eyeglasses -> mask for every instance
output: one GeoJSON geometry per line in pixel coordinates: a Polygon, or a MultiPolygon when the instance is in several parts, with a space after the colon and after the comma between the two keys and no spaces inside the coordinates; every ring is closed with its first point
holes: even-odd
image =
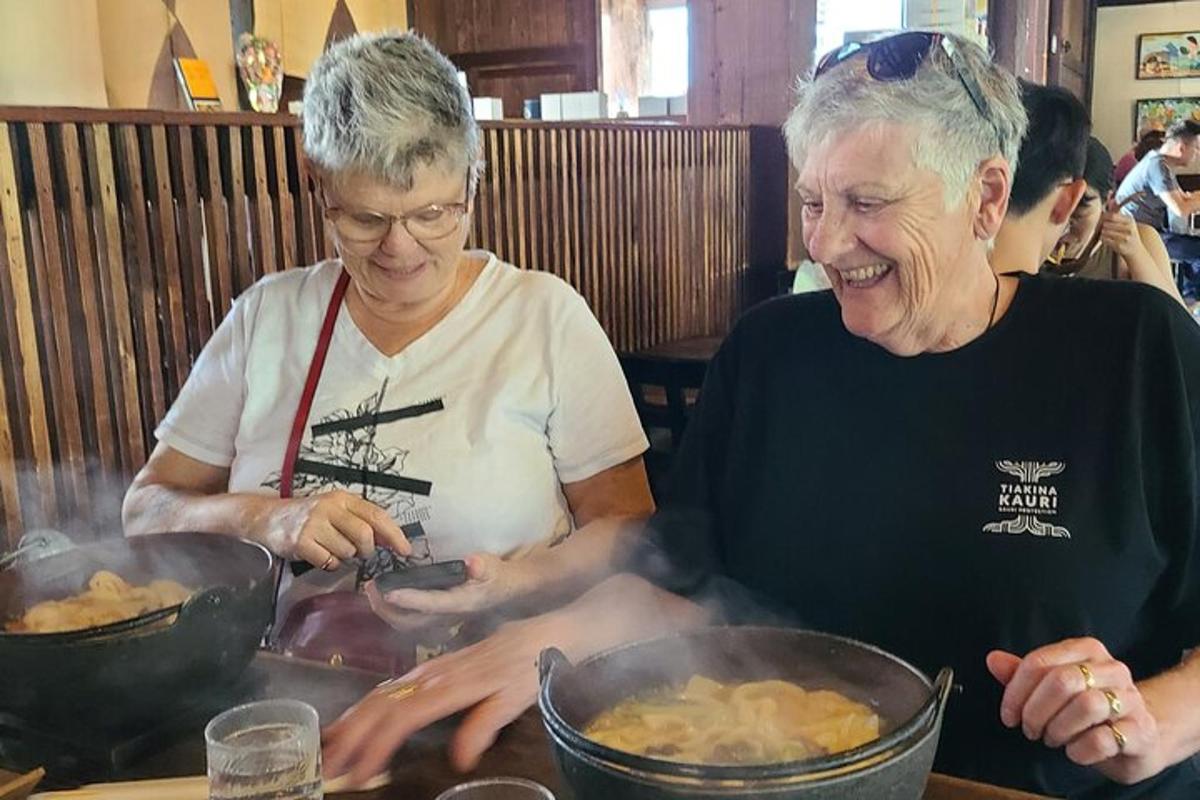
{"type": "Polygon", "coordinates": [[[464,202],[441,204],[431,204],[402,215],[389,215],[363,210],[350,210],[337,206],[326,206],[325,215],[333,224],[342,242],[357,248],[374,247],[387,237],[395,224],[399,222],[412,238],[420,242],[432,242],[446,237],[458,230],[468,210],[468,203],[464,202]]]}
{"type": "Polygon", "coordinates": [[[867,58],[867,72],[874,80],[886,82],[911,79],[936,45],[949,59],[957,77],[964,87],[981,116],[990,123],[999,135],[982,90],[952,39],[938,33],[923,31],[908,31],[870,42],[852,42],[828,53],[820,59],[814,72],[814,80],[847,60],[863,53],[867,58]]]}

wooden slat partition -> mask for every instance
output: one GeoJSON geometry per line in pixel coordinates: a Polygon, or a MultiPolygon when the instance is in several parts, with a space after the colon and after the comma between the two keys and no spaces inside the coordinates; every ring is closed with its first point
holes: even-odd
{"type": "MultiPolygon", "coordinates": [[[[88,519],[96,530],[118,525],[119,487],[140,467],[153,444],[153,429],[179,391],[195,359],[240,292],[263,275],[333,256],[334,250],[303,155],[298,120],[288,115],[211,114],[0,107],[0,414],[0,550],[31,527],[88,519]]],[[[751,257],[748,227],[752,131],[736,127],[690,128],[657,125],[488,123],[483,132],[484,171],[475,202],[470,242],[522,267],[558,273],[584,295],[618,350],[636,350],[670,339],[723,333],[744,306],[751,257]]]]}

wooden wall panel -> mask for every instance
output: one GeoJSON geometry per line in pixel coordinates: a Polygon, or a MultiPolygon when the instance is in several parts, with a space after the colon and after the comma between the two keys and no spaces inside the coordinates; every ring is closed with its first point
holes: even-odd
{"type": "MultiPolygon", "coordinates": [[[[315,186],[304,171],[296,119],[290,116],[218,115],[4,108],[0,121],[0,413],[0,550],[31,526],[97,518],[114,527],[120,487],[140,467],[153,443],[153,431],[185,380],[195,358],[238,294],[261,275],[334,255],[315,186]]],[[[748,127],[671,127],[658,125],[496,123],[483,127],[486,168],[475,201],[470,242],[518,265],[559,275],[580,290],[618,350],[637,350],[671,339],[723,333],[746,304],[752,254],[750,211],[765,214],[751,169],[767,174],[752,148],[760,134],[748,127]]]]}
{"type": "Polygon", "coordinates": [[[473,96],[501,96],[506,118],[521,118],[523,100],[545,93],[597,90],[600,59],[598,0],[411,0],[410,25],[426,36],[467,74],[473,96]]]}

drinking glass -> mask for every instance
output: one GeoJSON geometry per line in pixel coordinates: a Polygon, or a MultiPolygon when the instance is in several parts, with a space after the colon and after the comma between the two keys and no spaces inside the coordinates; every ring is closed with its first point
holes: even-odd
{"type": "Polygon", "coordinates": [[[543,786],[535,782],[519,778],[497,777],[473,781],[455,786],[438,795],[437,800],[555,800],[554,795],[543,786]]]}
{"type": "Polygon", "coordinates": [[[321,800],[323,796],[318,715],[311,706],[297,700],[265,700],[237,706],[214,717],[205,728],[210,800],[321,800]]]}

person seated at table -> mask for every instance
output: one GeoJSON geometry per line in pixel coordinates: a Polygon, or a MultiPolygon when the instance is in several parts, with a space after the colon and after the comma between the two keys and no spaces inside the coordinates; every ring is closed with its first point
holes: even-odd
{"type": "Polygon", "coordinates": [[[636,560],[641,574],[616,575],[564,608],[510,625],[482,644],[432,661],[370,695],[326,731],[325,768],[364,777],[383,767],[406,738],[435,719],[469,708],[450,746],[455,765],[470,768],[498,733],[536,698],[535,654],[553,644],[574,660],[616,643],[705,623],[711,613],[693,600],[735,581],[773,610],[788,610],[806,626],[880,645],[929,673],[950,665],[962,690],[950,699],[935,769],[968,778],[1073,798],[1200,797],[1200,773],[1190,761],[1200,746],[1200,653],[1184,654],[1200,640],[1200,327],[1162,292],[1138,283],[997,275],[988,264],[988,246],[1003,222],[1025,117],[1016,83],[976,45],[957,35],[912,31],[829,53],[801,89],[785,129],[802,205],[806,249],[827,271],[834,290],[775,299],[743,316],[714,359],[679,453],[670,491],[650,525],[659,548],[636,560]]]}
{"type": "Polygon", "coordinates": [[[554,275],[518,269],[486,251],[465,250],[481,164],[479,131],[468,94],[450,61],[414,32],[356,35],[336,43],[315,62],[305,87],[303,145],[329,220],[338,258],[265,277],[240,296],[195,363],[186,384],[155,432],[159,442],[124,497],[126,533],[198,530],[247,537],[284,558],[352,576],[356,564],[385,546],[412,564],[466,558],[470,581],[448,592],[403,591],[371,601],[393,623],[411,613],[468,613],[539,590],[571,587],[605,565],[616,542],[606,518],[642,517],[654,510],[641,457],[647,443],[612,346],[582,297],[554,275]]]}
{"type": "Polygon", "coordinates": [[[1114,167],[1113,179],[1116,185],[1120,184],[1137,163],[1149,152],[1158,149],[1162,144],[1165,138],[1165,132],[1159,128],[1145,127],[1140,132],[1132,147],[1121,158],[1114,167]]]}
{"type": "Polygon", "coordinates": [[[1200,272],[1200,237],[1190,235],[1190,216],[1200,210],[1200,193],[1182,191],[1174,170],[1192,164],[1200,150],[1200,122],[1188,119],[1174,124],[1167,130],[1165,140],[1160,148],[1147,154],[1130,172],[1120,184],[1117,191],[1117,201],[1122,211],[1159,232],[1170,258],[1181,263],[1179,279],[1181,292],[1186,301],[1196,301],[1200,272]],[[1168,215],[1175,222],[1168,225],[1168,215]]]}
{"type": "Polygon", "coordinates": [[[1067,233],[1061,239],[1044,268],[1049,273],[1100,279],[1132,280],[1154,286],[1165,292],[1178,302],[1183,302],[1172,276],[1169,257],[1156,231],[1119,211],[1112,202],[1113,174],[1111,157],[1102,143],[1094,136],[1089,138],[1084,176],[1087,188],[1071,218],[1067,233]]]}
{"type": "Polygon", "coordinates": [[[1019,150],[1007,212],[995,242],[991,257],[993,268],[999,273],[1023,272],[1036,273],[1065,233],[1072,215],[1087,186],[1083,178],[1090,124],[1086,108],[1068,90],[1020,81],[1021,96],[1028,120],[1028,128],[1019,150]]]}

